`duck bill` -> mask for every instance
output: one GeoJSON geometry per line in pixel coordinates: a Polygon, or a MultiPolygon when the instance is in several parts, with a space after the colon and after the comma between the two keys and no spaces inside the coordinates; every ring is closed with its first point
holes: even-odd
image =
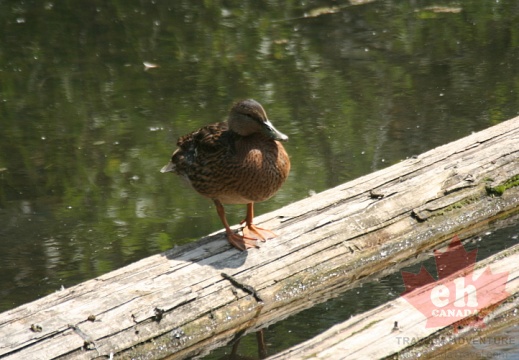
{"type": "Polygon", "coordinates": [[[163,173],[169,172],[173,172],[175,171],[175,167],[173,163],[171,162],[168,163],[168,164],[161,168],[160,172],[163,173]]]}
{"type": "Polygon", "coordinates": [[[282,141],[286,141],[288,140],[288,136],[284,134],[277,130],[269,120],[266,120],[264,124],[265,126],[265,134],[269,137],[274,140],[282,141]]]}

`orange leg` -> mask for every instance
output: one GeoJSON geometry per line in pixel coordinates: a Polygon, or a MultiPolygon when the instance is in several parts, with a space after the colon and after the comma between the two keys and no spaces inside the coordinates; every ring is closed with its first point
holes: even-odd
{"type": "Polygon", "coordinates": [[[217,212],[225,228],[228,241],[232,245],[238,249],[243,251],[249,248],[258,248],[255,238],[250,237],[246,236],[241,236],[233,232],[230,227],[226,219],[225,212],[224,208],[222,204],[219,200],[214,199],[215,207],[216,205],[217,212]]]}
{"type": "Polygon", "coordinates": [[[245,222],[245,226],[243,229],[243,233],[246,238],[259,240],[263,242],[269,239],[276,238],[274,237],[278,236],[269,230],[258,227],[253,224],[254,211],[253,208],[254,203],[248,203],[247,206],[247,214],[245,220],[241,223],[245,222]]]}

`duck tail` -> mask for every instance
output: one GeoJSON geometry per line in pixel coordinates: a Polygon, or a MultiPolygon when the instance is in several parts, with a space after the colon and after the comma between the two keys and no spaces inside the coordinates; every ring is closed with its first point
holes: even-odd
{"type": "Polygon", "coordinates": [[[162,173],[171,172],[175,172],[175,165],[170,161],[168,164],[161,168],[160,172],[162,173]]]}

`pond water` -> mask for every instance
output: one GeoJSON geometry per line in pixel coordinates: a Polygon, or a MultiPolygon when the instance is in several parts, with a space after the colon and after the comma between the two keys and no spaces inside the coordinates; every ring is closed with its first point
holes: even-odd
{"type": "MultiPolygon", "coordinates": [[[[0,312],[173,247],[195,240],[222,227],[211,202],[199,196],[175,176],[158,172],[168,160],[178,137],[205,124],[224,119],[233,101],[251,97],[262,103],[276,127],[291,138],[286,145],[293,168],[287,182],[275,197],[255,208],[261,214],[475,132],[518,115],[519,107],[519,3],[512,1],[286,1],[118,1],[0,1],[0,312]]],[[[228,206],[229,221],[234,224],[243,218],[244,206],[228,206]]],[[[494,241],[507,243],[505,238],[494,241]]]]}

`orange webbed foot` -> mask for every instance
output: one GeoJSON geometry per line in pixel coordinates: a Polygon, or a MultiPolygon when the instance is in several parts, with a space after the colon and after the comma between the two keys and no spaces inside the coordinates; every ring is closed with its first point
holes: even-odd
{"type": "Polygon", "coordinates": [[[233,232],[228,223],[225,216],[225,211],[223,205],[218,199],[213,199],[219,216],[225,228],[227,238],[230,244],[241,251],[245,251],[250,248],[259,248],[256,241],[260,241],[264,242],[269,239],[275,238],[277,235],[271,231],[256,226],[252,223],[254,215],[253,208],[253,203],[247,204],[247,214],[245,219],[240,224],[246,223],[242,230],[243,235],[239,235],[233,232]]]}
{"type": "Polygon", "coordinates": [[[258,240],[264,242],[269,239],[275,238],[277,235],[271,231],[269,230],[258,227],[253,224],[249,224],[244,227],[242,231],[243,231],[244,237],[253,239],[258,240]]]}
{"type": "Polygon", "coordinates": [[[250,248],[259,248],[258,244],[257,246],[257,241],[253,238],[245,236],[242,236],[231,231],[231,232],[226,234],[228,240],[230,244],[239,250],[244,251],[250,248]]]}

